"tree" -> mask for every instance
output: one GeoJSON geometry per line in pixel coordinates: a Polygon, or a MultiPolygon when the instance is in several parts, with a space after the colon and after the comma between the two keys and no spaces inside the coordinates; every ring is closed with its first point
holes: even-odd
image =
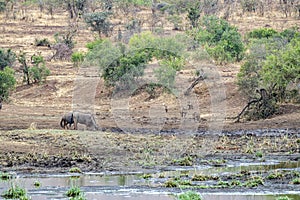
{"type": "Polygon", "coordinates": [[[111,14],[111,12],[105,11],[103,12],[101,12],[89,13],[84,16],[85,21],[92,29],[94,31],[98,32],[100,39],[101,37],[102,33],[103,34],[107,37],[110,33],[112,29],[112,25],[108,19],[111,14]]]}
{"type": "Polygon", "coordinates": [[[8,98],[10,91],[12,91],[14,89],[16,82],[14,75],[14,70],[8,67],[6,67],[2,70],[0,70],[0,97],[3,97],[4,99],[8,98]]]}
{"type": "Polygon", "coordinates": [[[272,92],[277,96],[277,100],[282,101],[286,99],[286,95],[288,91],[287,87],[290,82],[295,82],[300,81],[300,39],[293,39],[287,48],[280,51],[278,55],[271,55],[267,57],[266,61],[263,66],[261,71],[264,84],[267,88],[272,88],[272,92]]]}
{"type": "Polygon", "coordinates": [[[38,83],[43,81],[47,78],[46,77],[50,75],[50,70],[45,66],[45,62],[43,57],[40,55],[34,55],[31,57],[31,61],[32,65],[28,65],[26,58],[26,55],[23,51],[18,57],[18,59],[21,65],[21,68],[23,72],[23,80],[28,84],[26,85],[30,85],[30,83],[38,83]]]}
{"type": "Polygon", "coordinates": [[[221,63],[226,62],[239,61],[243,58],[244,46],[241,35],[238,31],[236,27],[232,26],[226,21],[218,18],[214,16],[209,16],[207,17],[203,17],[199,26],[195,28],[188,32],[194,39],[204,46],[208,52],[217,62],[221,63]]]}
{"type": "Polygon", "coordinates": [[[16,57],[16,55],[11,49],[5,50],[0,48],[0,70],[2,70],[6,67],[9,66],[11,67],[15,61],[16,57]]]}
{"type": "Polygon", "coordinates": [[[161,61],[162,66],[156,73],[159,80],[160,81],[168,80],[168,84],[170,85],[174,83],[173,78],[174,80],[177,71],[183,68],[184,59],[182,51],[185,46],[180,43],[179,37],[171,38],[162,38],[156,37],[149,32],[145,32],[143,33],[134,35],[130,40],[128,46],[121,44],[113,45],[109,40],[101,40],[89,45],[90,49],[86,56],[87,61],[93,64],[101,67],[102,76],[104,79],[107,85],[114,86],[124,89],[135,89],[137,81],[143,74],[147,63],[155,57],[156,59],[161,61]]]}
{"type": "Polygon", "coordinates": [[[244,95],[248,97],[249,101],[247,105],[237,117],[238,121],[243,114],[249,119],[255,119],[266,118],[275,113],[278,108],[278,103],[285,101],[292,96],[294,98],[299,97],[298,90],[292,89],[287,86],[292,83],[299,84],[300,80],[300,39],[298,35],[299,34],[289,34],[293,32],[284,30],[286,31],[269,36],[257,37],[261,39],[250,39],[249,47],[245,62],[241,67],[240,71],[238,74],[238,82],[239,88],[244,95]],[[295,37],[292,39],[292,35],[295,37]]]}

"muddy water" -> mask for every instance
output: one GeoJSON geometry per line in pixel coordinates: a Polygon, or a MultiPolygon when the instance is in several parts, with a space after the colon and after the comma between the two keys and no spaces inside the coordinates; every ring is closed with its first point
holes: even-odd
{"type": "MultiPolygon", "coordinates": [[[[24,174],[20,175],[14,174],[14,179],[10,181],[0,181],[0,193],[8,189],[12,184],[17,184],[27,190],[32,200],[47,200],[68,199],[65,195],[66,191],[72,186],[79,186],[84,193],[86,199],[91,200],[124,200],[128,199],[135,200],[141,199],[146,200],[175,200],[177,195],[183,190],[166,188],[162,187],[163,181],[159,177],[163,174],[166,178],[180,175],[184,173],[189,176],[196,174],[209,174],[236,173],[244,170],[257,172],[277,169],[286,170],[300,171],[300,162],[284,162],[269,161],[261,163],[250,163],[227,164],[227,166],[219,167],[205,165],[196,167],[169,168],[162,172],[153,172],[152,177],[144,180],[142,172],[138,173],[124,174],[110,172],[106,173],[69,174],[54,175],[44,174],[33,174],[29,175],[24,174]],[[33,185],[37,180],[42,185],[38,188],[33,185]]],[[[244,192],[225,190],[210,192],[201,192],[202,199],[207,200],[274,200],[279,196],[288,196],[294,200],[300,200],[300,186],[299,190],[287,191],[253,191],[249,190],[244,192]]]]}

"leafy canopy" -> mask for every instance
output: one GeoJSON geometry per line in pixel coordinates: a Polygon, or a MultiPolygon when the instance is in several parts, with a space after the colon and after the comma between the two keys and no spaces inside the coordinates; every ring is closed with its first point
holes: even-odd
{"type": "Polygon", "coordinates": [[[243,58],[244,46],[241,35],[238,31],[236,27],[232,26],[226,21],[218,18],[214,16],[206,16],[202,18],[199,27],[195,28],[187,33],[192,36],[198,42],[205,47],[209,54],[219,63],[236,61],[240,61],[243,58]]]}
{"type": "Polygon", "coordinates": [[[15,86],[16,82],[14,75],[15,71],[12,69],[8,67],[6,67],[2,70],[0,70],[0,96],[3,97],[4,97],[4,99],[8,98],[9,94],[9,92],[13,90],[15,86]]]}
{"type": "Polygon", "coordinates": [[[114,45],[114,44],[107,40],[102,40],[99,42],[93,42],[93,44],[89,44],[90,48],[86,58],[88,62],[100,67],[101,69],[102,76],[108,85],[129,89],[137,89],[135,88],[138,78],[144,75],[144,70],[149,62],[154,58],[163,61],[160,67],[165,69],[160,69],[155,73],[159,82],[165,82],[166,78],[168,79],[167,85],[171,85],[176,74],[175,72],[182,69],[184,63],[183,60],[183,49],[186,47],[181,43],[179,38],[162,38],[156,37],[149,32],[145,32],[133,36],[130,40],[128,46],[120,43],[114,45]]]}

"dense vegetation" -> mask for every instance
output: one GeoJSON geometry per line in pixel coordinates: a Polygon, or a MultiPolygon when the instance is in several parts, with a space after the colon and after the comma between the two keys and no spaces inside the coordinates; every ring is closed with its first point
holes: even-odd
{"type": "MultiPolygon", "coordinates": [[[[88,63],[99,66],[101,74],[107,85],[121,89],[136,89],[138,81],[143,74],[147,64],[154,59],[158,60],[159,66],[155,71],[156,84],[170,88],[174,86],[176,72],[182,70],[186,64],[187,58],[186,53],[200,49],[205,49],[210,57],[219,65],[225,65],[229,63],[237,63],[242,66],[237,78],[237,83],[242,93],[251,101],[257,104],[248,106],[247,117],[251,119],[265,118],[275,113],[279,103],[288,101],[299,102],[300,56],[300,38],[297,26],[280,32],[271,28],[263,28],[254,30],[242,36],[236,27],[231,25],[227,20],[234,13],[233,9],[237,7],[241,8],[242,13],[254,13],[262,17],[268,12],[275,11],[281,13],[286,17],[298,17],[300,13],[299,6],[289,1],[276,2],[277,7],[271,7],[272,3],[255,0],[244,0],[223,4],[217,0],[207,1],[201,1],[167,0],[163,2],[144,0],[98,0],[94,1],[86,0],[51,0],[39,1],[33,0],[23,2],[13,1],[0,1],[0,10],[9,18],[16,19],[15,13],[10,10],[16,8],[25,10],[32,6],[38,6],[40,11],[53,15],[58,7],[64,9],[69,13],[70,19],[80,20],[97,33],[98,37],[92,42],[87,44],[88,53],[72,52],[75,45],[74,37],[77,33],[79,27],[71,24],[64,33],[58,33],[54,35],[55,43],[51,45],[47,38],[36,40],[36,46],[49,46],[56,52],[51,59],[71,59],[75,66],[88,63]],[[172,24],[174,30],[179,30],[180,34],[170,37],[162,37],[165,23],[172,24]],[[143,19],[137,14],[140,9],[151,9],[151,19],[143,19]],[[123,24],[112,20],[120,15],[125,16],[123,24]],[[149,32],[141,28],[147,23],[149,32]]],[[[28,84],[44,82],[50,73],[42,56],[36,55],[16,54],[10,50],[0,49],[0,64],[1,76],[6,77],[1,79],[1,96],[7,97],[16,84],[12,78],[14,63],[17,59],[24,74],[24,82],[28,84]],[[29,56],[31,63],[27,62],[29,56]]],[[[28,16],[22,16],[25,20],[28,16]]]]}

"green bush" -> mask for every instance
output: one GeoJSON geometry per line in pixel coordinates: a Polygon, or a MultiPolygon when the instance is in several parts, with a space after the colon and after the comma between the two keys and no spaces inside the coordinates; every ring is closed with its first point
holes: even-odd
{"type": "Polygon", "coordinates": [[[27,196],[26,190],[18,186],[14,186],[14,185],[6,191],[4,191],[4,192],[1,196],[4,198],[9,199],[13,199],[28,200],[29,198],[27,196]]]}
{"type": "Polygon", "coordinates": [[[287,47],[286,49],[282,49],[277,55],[272,55],[268,56],[262,68],[261,75],[264,83],[268,88],[272,88],[272,92],[277,95],[277,100],[282,101],[286,99],[287,91],[288,93],[287,87],[290,82],[300,79],[300,37],[292,41],[287,47]]]}
{"type": "Polygon", "coordinates": [[[200,200],[202,199],[200,195],[197,193],[193,191],[187,191],[187,192],[180,194],[177,199],[180,200],[200,200]]]}
{"type": "Polygon", "coordinates": [[[16,58],[16,54],[10,49],[6,50],[0,48],[0,70],[2,70],[6,67],[8,67],[6,66],[12,67],[13,63],[14,63],[16,58]]]}
{"type": "Polygon", "coordinates": [[[176,70],[179,70],[183,67],[184,59],[181,52],[185,47],[178,38],[160,38],[156,37],[149,32],[146,32],[141,34],[135,35],[131,38],[127,47],[121,44],[113,45],[111,41],[106,40],[89,44],[90,47],[85,60],[101,67],[101,74],[107,85],[116,86],[123,89],[135,89],[138,78],[142,76],[147,63],[155,57],[156,59],[161,60],[162,67],[156,73],[162,83],[163,80],[168,80],[168,85],[173,84],[176,73],[176,70]]]}
{"type": "Polygon", "coordinates": [[[100,39],[102,34],[108,36],[111,31],[112,27],[112,25],[110,21],[109,20],[109,16],[112,14],[111,13],[106,11],[102,12],[99,12],[89,13],[84,16],[85,21],[89,27],[90,26],[93,29],[91,30],[98,32],[100,39]]]}
{"type": "Polygon", "coordinates": [[[0,13],[5,11],[6,9],[6,2],[2,1],[0,1],[0,13]]]}
{"type": "Polygon", "coordinates": [[[73,66],[76,67],[78,67],[83,61],[85,57],[85,53],[81,52],[74,52],[71,56],[71,61],[73,62],[73,66]]]}
{"type": "Polygon", "coordinates": [[[14,75],[14,70],[8,67],[6,67],[2,70],[0,70],[0,96],[4,98],[4,99],[8,98],[9,94],[9,92],[13,90],[15,87],[16,81],[14,75]]]}
{"type": "Polygon", "coordinates": [[[32,60],[33,66],[28,69],[29,75],[32,82],[38,83],[43,81],[47,79],[45,78],[50,75],[50,71],[45,65],[45,63],[43,57],[40,55],[34,55],[33,57],[32,55],[32,60]]]}
{"type": "Polygon", "coordinates": [[[255,39],[268,38],[273,37],[273,36],[278,34],[279,33],[275,30],[271,28],[258,28],[260,29],[255,29],[250,32],[247,34],[248,38],[257,38],[255,39]]]}
{"type": "Polygon", "coordinates": [[[188,32],[194,39],[206,47],[206,49],[210,55],[215,60],[220,63],[227,62],[239,61],[243,58],[244,46],[241,35],[238,31],[236,27],[232,26],[226,21],[218,18],[214,16],[209,16],[207,17],[203,17],[200,24],[198,28],[193,29],[193,30],[188,32]]]}

